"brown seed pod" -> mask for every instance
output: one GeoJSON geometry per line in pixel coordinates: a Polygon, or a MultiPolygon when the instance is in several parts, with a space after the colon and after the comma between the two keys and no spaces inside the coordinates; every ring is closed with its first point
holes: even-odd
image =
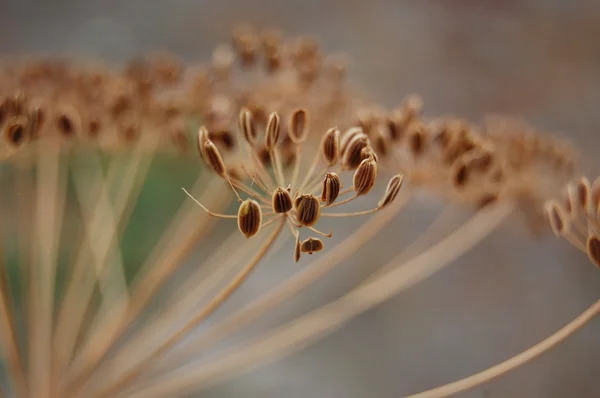
{"type": "Polygon", "coordinates": [[[353,138],[348,143],[344,151],[342,149],[342,168],[345,170],[353,170],[357,168],[360,164],[364,157],[363,149],[369,147],[369,140],[366,134],[361,133],[353,136],[353,138]]]}
{"type": "Polygon", "coordinates": [[[298,224],[309,227],[317,223],[320,217],[320,204],[318,198],[312,195],[308,194],[303,194],[295,199],[296,217],[298,224]]]}
{"type": "Polygon", "coordinates": [[[293,205],[291,196],[288,190],[278,187],[273,194],[272,199],[272,207],[274,212],[279,214],[288,212],[292,209],[293,205]]]}
{"type": "Polygon", "coordinates": [[[240,204],[237,218],[239,230],[244,234],[247,239],[257,234],[260,229],[262,222],[262,212],[259,204],[254,200],[248,199],[240,204]]]}
{"type": "Polygon", "coordinates": [[[590,190],[591,192],[590,184],[589,180],[585,177],[581,177],[576,186],[576,195],[578,204],[583,211],[587,213],[588,206],[590,205],[591,197],[590,190]]]}
{"type": "Polygon", "coordinates": [[[329,166],[334,166],[337,162],[339,157],[340,147],[340,136],[341,134],[339,129],[334,127],[329,129],[328,129],[323,138],[321,144],[321,150],[329,166]]]}
{"type": "Polygon", "coordinates": [[[469,178],[470,172],[469,168],[465,165],[463,161],[459,160],[452,168],[451,172],[451,176],[452,182],[455,188],[460,189],[466,186],[468,182],[469,178]]]}
{"type": "Polygon", "coordinates": [[[288,130],[288,134],[290,138],[295,144],[299,144],[304,142],[307,136],[309,128],[308,114],[306,110],[302,109],[296,109],[291,115],[289,119],[288,130]]]}
{"type": "Polygon", "coordinates": [[[427,132],[425,126],[421,123],[416,122],[410,125],[409,130],[408,137],[409,149],[414,158],[418,157],[423,154],[426,148],[427,144],[427,132]]]}
{"type": "Polygon", "coordinates": [[[58,108],[56,112],[55,119],[56,127],[58,131],[62,136],[70,138],[80,134],[82,129],[82,124],[80,115],[74,107],[64,105],[58,108]]]}
{"type": "Polygon", "coordinates": [[[296,234],[295,252],[294,255],[295,262],[298,262],[300,258],[301,254],[301,247],[299,238],[299,234],[296,234]]]}
{"type": "Polygon", "coordinates": [[[25,143],[30,136],[30,127],[29,120],[22,116],[18,116],[9,119],[6,123],[3,129],[3,136],[5,141],[9,143],[15,148],[19,147],[25,143]]]}
{"type": "Polygon", "coordinates": [[[222,158],[215,144],[209,140],[205,140],[203,147],[202,156],[207,165],[218,175],[221,177],[226,177],[226,168],[222,158]]]}
{"type": "Polygon", "coordinates": [[[359,127],[351,127],[341,136],[340,143],[340,153],[343,154],[346,152],[349,144],[355,137],[362,134],[364,135],[364,131],[359,127]]]}
{"type": "Polygon", "coordinates": [[[320,239],[316,238],[308,238],[301,243],[300,247],[300,251],[303,253],[308,253],[309,255],[313,253],[314,252],[318,252],[323,250],[324,249],[324,245],[322,241],[320,239]]]}
{"type": "Polygon", "coordinates": [[[274,112],[269,115],[265,135],[265,146],[268,151],[272,151],[277,145],[280,133],[280,118],[278,112],[274,112]]]}
{"type": "Polygon", "coordinates": [[[354,186],[355,191],[357,196],[367,194],[373,187],[375,183],[378,171],[377,163],[373,158],[369,158],[362,161],[354,174],[353,180],[354,186]]]}
{"type": "Polygon", "coordinates": [[[256,128],[253,119],[253,114],[248,108],[243,108],[240,112],[238,122],[239,128],[243,135],[246,140],[250,146],[254,146],[256,139],[256,128]]]}
{"type": "Polygon", "coordinates": [[[595,236],[589,236],[586,243],[586,250],[589,258],[596,267],[600,268],[600,239],[595,236]]]}
{"type": "Polygon", "coordinates": [[[545,208],[548,218],[551,227],[556,236],[563,236],[568,228],[568,222],[561,207],[557,202],[553,200],[546,204],[545,208]]]}
{"type": "Polygon", "coordinates": [[[382,208],[388,205],[394,201],[400,190],[402,186],[404,175],[398,174],[391,178],[388,184],[384,194],[382,198],[378,203],[378,207],[382,208]]]}
{"type": "Polygon", "coordinates": [[[324,202],[328,206],[335,202],[340,192],[341,186],[341,181],[338,175],[334,172],[326,173],[323,183],[323,187],[321,197],[321,201],[324,202]]]}

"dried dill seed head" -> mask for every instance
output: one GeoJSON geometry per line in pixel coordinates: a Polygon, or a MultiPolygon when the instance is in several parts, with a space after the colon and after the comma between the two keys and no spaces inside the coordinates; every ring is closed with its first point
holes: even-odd
{"type": "Polygon", "coordinates": [[[427,132],[425,125],[419,122],[416,122],[409,125],[408,140],[409,149],[412,155],[416,158],[420,156],[425,151],[427,144],[428,137],[427,132]]]}
{"type": "Polygon", "coordinates": [[[329,129],[325,134],[322,140],[321,145],[321,151],[323,155],[327,162],[328,166],[334,166],[337,162],[339,157],[340,147],[340,136],[341,134],[339,129],[334,127],[329,129]]]}
{"type": "Polygon", "coordinates": [[[295,199],[296,219],[299,225],[304,226],[311,227],[317,223],[319,219],[320,215],[320,209],[321,207],[318,198],[313,195],[307,194],[303,194],[295,199]]]}
{"type": "Polygon", "coordinates": [[[387,187],[383,196],[381,200],[379,201],[377,206],[380,208],[383,208],[393,202],[397,196],[402,186],[404,176],[399,174],[392,177],[388,183],[387,187]]]}
{"type": "Polygon", "coordinates": [[[334,171],[326,174],[323,184],[321,199],[322,202],[325,202],[325,205],[330,205],[335,202],[335,201],[339,195],[341,187],[341,181],[338,175],[334,171]]]}
{"type": "Polygon", "coordinates": [[[272,199],[272,207],[274,212],[280,214],[289,212],[292,209],[293,205],[291,196],[288,190],[278,187],[273,194],[272,199]]]}
{"type": "Polygon", "coordinates": [[[314,252],[318,252],[323,250],[324,249],[324,245],[322,241],[320,239],[311,237],[303,241],[300,245],[300,252],[304,253],[308,253],[310,255],[314,252]]]}
{"type": "Polygon", "coordinates": [[[260,206],[257,201],[248,199],[243,201],[239,207],[237,220],[239,230],[244,234],[247,239],[257,234],[260,229],[262,221],[262,212],[260,206]]]}
{"type": "Polygon", "coordinates": [[[280,133],[280,118],[278,113],[274,112],[269,115],[265,135],[265,146],[268,151],[272,151],[275,147],[277,145],[280,133]]]}
{"type": "Polygon", "coordinates": [[[8,119],[3,129],[3,136],[6,141],[16,148],[21,146],[29,138],[30,132],[30,124],[28,119],[22,116],[19,116],[8,119]]]}
{"type": "Polygon", "coordinates": [[[596,267],[600,268],[600,239],[594,235],[588,237],[586,244],[587,253],[590,260],[596,267]]]}
{"type": "Polygon", "coordinates": [[[63,136],[69,138],[76,136],[81,134],[82,129],[82,125],[81,118],[79,114],[75,108],[71,106],[64,105],[59,107],[56,111],[55,118],[55,125],[59,133],[63,136]]]}
{"type": "Polygon", "coordinates": [[[366,194],[370,192],[374,185],[377,177],[378,169],[377,162],[372,158],[367,158],[362,161],[357,169],[354,174],[353,180],[354,186],[355,191],[357,196],[366,194]]]}
{"type": "Polygon", "coordinates": [[[305,109],[297,109],[293,111],[289,119],[288,128],[288,135],[292,141],[296,144],[301,144],[306,140],[309,129],[308,120],[308,115],[305,109]]]}
{"type": "Polygon", "coordinates": [[[202,156],[208,166],[218,175],[222,177],[226,177],[226,168],[222,158],[215,144],[211,140],[206,140],[203,145],[202,156]]]}

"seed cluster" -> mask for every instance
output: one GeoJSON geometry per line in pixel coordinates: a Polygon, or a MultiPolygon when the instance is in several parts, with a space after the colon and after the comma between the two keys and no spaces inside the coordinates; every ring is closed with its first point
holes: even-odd
{"type": "Polygon", "coordinates": [[[563,237],[576,247],[587,253],[593,264],[600,268],[600,176],[591,185],[587,177],[581,177],[576,181],[569,184],[562,199],[550,199],[545,206],[547,219],[554,233],[559,237],[563,237]]]}
{"type": "MultiPolygon", "coordinates": [[[[193,134],[199,124],[205,125],[210,133],[210,138],[222,151],[234,149],[236,145],[234,127],[237,114],[241,108],[252,109],[257,126],[263,128],[268,114],[275,111],[286,116],[300,105],[311,111],[313,117],[312,124],[316,126],[334,123],[344,118],[353,99],[345,86],[345,66],[341,56],[323,54],[315,40],[307,37],[286,37],[274,30],[259,31],[244,26],[235,29],[231,44],[223,44],[216,47],[209,65],[187,64],[172,54],[160,53],[133,60],[120,71],[98,64],[84,64],[65,59],[14,60],[0,65],[0,130],[3,136],[0,145],[0,159],[8,158],[29,141],[40,136],[58,136],[92,142],[106,150],[116,150],[137,142],[142,136],[155,135],[159,138],[161,151],[170,148],[185,152],[194,145],[193,134]]],[[[282,131],[282,146],[293,147],[285,127],[282,131]]],[[[283,155],[293,156],[292,152],[283,155]]]]}
{"type": "MultiPolygon", "coordinates": [[[[262,148],[254,113],[245,107],[239,114],[239,134],[246,147],[246,159],[238,159],[240,172],[229,172],[216,145],[212,143],[206,127],[201,127],[198,134],[198,146],[201,157],[212,170],[229,184],[241,202],[237,216],[238,226],[242,234],[249,238],[257,234],[261,228],[277,220],[285,221],[296,238],[295,261],[299,261],[301,253],[311,254],[323,250],[325,244],[318,238],[312,236],[300,242],[300,229],[305,228],[320,236],[331,237],[333,232],[325,234],[314,227],[322,217],[342,217],[368,214],[388,206],[396,197],[402,185],[402,175],[393,176],[377,206],[369,210],[351,213],[327,213],[322,210],[346,204],[361,196],[369,193],[375,185],[378,170],[377,157],[371,147],[369,138],[357,128],[351,128],[343,134],[336,128],[329,128],[323,136],[320,149],[309,166],[302,162],[302,148],[310,129],[308,112],[302,108],[292,112],[287,123],[289,136],[294,146],[294,163],[287,168],[281,160],[281,117],[275,111],[268,116],[264,133],[264,141],[268,150],[269,162],[264,161],[260,152],[262,148]],[[342,180],[338,173],[353,171],[353,187],[344,190],[342,180]],[[248,195],[251,199],[242,200],[239,192],[248,195]],[[241,175],[254,182],[250,186],[241,175]],[[306,166],[306,172],[300,173],[301,166],[306,166]],[[263,222],[263,216],[272,218],[263,222]],[[320,186],[321,194],[316,195],[320,186]],[[258,189],[253,188],[254,183],[258,189]]],[[[233,216],[221,215],[212,212],[199,203],[211,215],[224,218],[233,218],[233,216]]]]}

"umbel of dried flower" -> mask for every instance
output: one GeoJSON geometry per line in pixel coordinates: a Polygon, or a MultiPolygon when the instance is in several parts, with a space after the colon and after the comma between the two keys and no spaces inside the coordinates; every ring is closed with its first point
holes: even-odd
{"type": "Polygon", "coordinates": [[[368,214],[382,209],[394,200],[400,188],[402,179],[400,175],[393,177],[377,206],[369,210],[346,213],[330,213],[323,210],[346,204],[371,191],[375,185],[378,172],[377,159],[367,137],[360,128],[352,128],[344,134],[343,144],[340,149],[340,131],[336,128],[330,128],[323,135],[319,150],[300,181],[301,161],[300,148],[304,143],[310,127],[308,113],[300,108],[292,112],[288,122],[290,139],[297,148],[294,164],[286,170],[281,160],[279,133],[280,129],[280,117],[278,113],[270,113],[264,132],[265,145],[272,168],[261,155],[257,146],[257,130],[252,112],[248,109],[242,109],[239,116],[239,131],[246,145],[247,158],[239,159],[241,169],[246,178],[252,181],[252,185],[248,185],[243,178],[231,177],[217,147],[212,142],[207,127],[201,127],[198,134],[198,146],[200,155],[215,173],[229,184],[241,203],[237,217],[213,213],[200,204],[210,215],[223,218],[237,218],[240,231],[248,238],[257,234],[261,229],[277,220],[285,220],[298,241],[294,256],[297,262],[301,253],[311,253],[323,250],[323,242],[313,237],[300,242],[299,237],[302,227],[322,237],[331,237],[333,232],[323,233],[315,227],[322,217],[344,217],[368,214]],[[337,171],[355,169],[352,188],[342,190],[343,184],[337,171]],[[240,193],[247,195],[250,199],[242,200],[240,193]],[[320,198],[316,193],[322,187],[320,198]],[[343,162],[338,163],[339,153],[343,162]]]}

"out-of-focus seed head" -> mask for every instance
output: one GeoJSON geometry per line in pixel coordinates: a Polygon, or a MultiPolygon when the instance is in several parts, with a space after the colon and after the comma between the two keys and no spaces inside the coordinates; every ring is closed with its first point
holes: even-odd
{"type": "Polygon", "coordinates": [[[394,201],[400,190],[402,186],[404,175],[398,174],[391,178],[388,184],[384,194],[382,198],[378,203],[378,207],[382,208],[388,205],[394,201]]]}
{"type": "Polygon", "coordinates": [[[411,119],[418,117],[421,113],[423,108],[423,100],[419,95],[415,94],[410,94],[405,97],[402,104],[405,115],[411,119]]]}
{"type": "Polygon", "coordinates": [[[408,135],[408,139],[409,149],[412,155],[416,158],[423,154],[426,148],[428,139],[427,132],[425,127],[422,123],[416,122],[410,125],[408,135]]]}
{"type": "Polygon", "coordinates": [[[338,175],[334,172],[326,173],[323,183],[323,187],[321,197],[321,201],[324,202],[328,206],[335,202],[335,201],[339,195],[342,183],[338,175]]]}
{"type": "Polygon", "coordinates": [[[309,125],[308,114],[306,110],[302,109],[297,109],[293,111],[289,119],[288,134],[291,140],[296,144],[300,144],[305,141],[308,134],[309,129],[309,125]]]}
{"type": "Polygon", "coordinates": [[[561,207],[557,202],[553,200],[546,204],[545,208],[548,219],[551,227],[556,236],[563,236],[568,228],[568,222],[564,213],[561,207]]]}
{"type": "Polygon", "coordinates": [[[363,150],[369,146],[369,140],[366,134],[362,133],[358,134],[354,134],[352,138],[345,147],[345,151],[342,147],[342,168],[345,170],[352,170],[356,169],[364,158],[364,154],[363,150]]]}
{"type": "Polygon", "coordinates": [[[278,187],[273,194],[272,199],[272,207],[274,212],[280,214],[289,212],[292,209],[293,205],[291,196],[288,190],[278,187]]]}
{"type": "Polygon", "coordinates": [[[5,141],[9,143],[12,147],[17,148],[21,146],[29,139],[30,133],[30,129],[29,120],[22,116],[19,116],[8,119],[3,129],[3,136],[5,141]]]}
{"type": "Polygon", "coordinates": [[[341,134],[339,129],[334,127],[329,129],[325,134],[322,140],[321,147],[321,151],[329,166],[334,166],[337,162],[339,157],[340,147],[340,136],[341,134]]]}
{"type": "Polygon", "coordinates": [[[277,145],[280,133],[280,118],[278,112],[272,112],[269,116],[266,129],[265,140],[265,146],[267,150],[272,151],[275,147],[277,145]]]}
{"type": "Polygon", "coordinates": [[[257,234],[260,229],[262,222],[262,212],[259,204],[255,200],[247,199],[241,203],[240,207],[239,207],[237,220],[239,229],[246,238],[249,238],[257,234]]]}
{"type": "Polygon", "coordinates": [[[589,180],[585,177],[581,177],[575,186],[577,202],[581,209],[586,213],[589,205],[590,205],[591,197],[590,190],[591,192],[590,184],[589,180]]]}
{"type": "Polygon", "coordinates": [[[295,199],[296,214],[297,222],[302,226],[307,226],[309,227],[315,225],[319,219],[320,215],[320,203],[318,198],[312,195],[308,194],[303,194],[295,199]]]}
{"type": "Polygon", "coordinates": [[[301,243],[300,247],[300,251],[303,253],[308,253],[309,255],[313,253],[314,252],[318,252],[323,250],[324,249],[324,245],[322,241],[320,239],[316,238],[308,238],[301,243]]]}
{"type": "Polygon", "coordinates": [[[248,108],[243,108],[240,112],[238,122],[240,131],[241,131],[245,139],[250,146],[254,146],[256,139],[256,135],[257,135],[252,113],[248,108]]]}
{"type": "Polygon", "coordinates": [[[354,189],[357,196],[367,194],[373,187],[375,183],[378,171],[377,162],[373,158],[369,158],[363,160],[355,172],[353,177],[354,189]]]}
{"type": "Polygon", "coordinates": [[[586,244],[586,250],[589,258],[596,267],[600,268],[600,239],[593,235],[588,237],[586,244]]]}
{"type": "Polygon", "coordinates": [[[74,137],[77,135],[81,134],[82,125],[81,118],[79,114],[75,108],[71,106],[64,105],[57,108],[55,116],[55,126],[58,132],[63,136],[69,138],[74,137]]]}

